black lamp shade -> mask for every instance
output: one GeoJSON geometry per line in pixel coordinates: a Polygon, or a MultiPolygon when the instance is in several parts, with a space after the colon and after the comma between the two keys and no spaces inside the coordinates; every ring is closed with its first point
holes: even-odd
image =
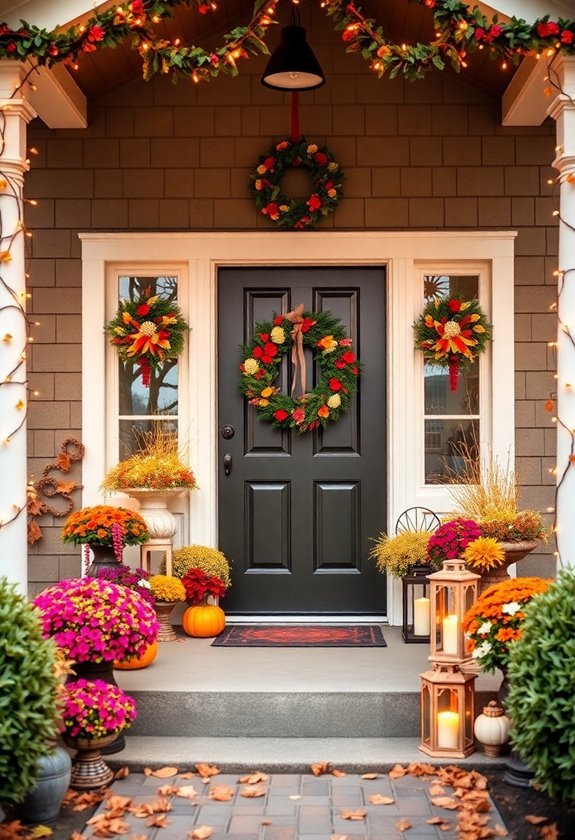
{"type": "Polygon", "coordinates": [[[261,81],[264,86],[277,90],[294,91],[312,90],[320,87],[326,82],[322,69],[306,39],[306,30],[302,27],[295,24],[282,28],[281,37],[281,42],[272,55],[264,71],[261,81]]]}

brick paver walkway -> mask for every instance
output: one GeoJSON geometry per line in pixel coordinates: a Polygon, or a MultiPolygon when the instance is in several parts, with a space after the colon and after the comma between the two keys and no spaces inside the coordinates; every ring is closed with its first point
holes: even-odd
{"type": "MultiPolygon", "coordinates": [[[[226,837],[241,840],[333,840],[345,837],[351,840],[380,840],[438,838],[455,838],[460,836],[456,828],[458,811],[432,805],[431,798],[439,794],[429,788],[439,783],[436,777],[409,775],[393,780],[383,773],[370,780],[356,774],[315,776],[311,774],[273,774],[255,785],[241,784],[239,775],[221,773],[204,783],[197,775],[192,778],[172,777],[167,780],[136,773],[113,783],[112,794],[129,798],[131,811],[162,801],[161,789],[191,786],[199,793],[190,799],[179,796],[172,790],[163,796],[171,810],[157,811],[149,816],[125,812],[122,818],[129,828],[128,838],[155,840],[180,840],[209,836],[204,832],[192,833],[204,825],[213,829],[212,840],[226,837]],[[227,801],[215,801],[209,794],[227,788],[232,798],[227,801]],[[241,795],[251,786],[264,790],[264,794],[253,798],[241,795]],[[343,819],[344,811],[365,812],[358,820],[343,819]],[[378,795],[394,801],[387,804],[372,804],[369,798],[378,795]],[[146,822],[160,818],[161,826],[149,826],[146,822]],[[428,823],[438,817],[442,822],[428,823]]],[[[498,836],[503,836],[503,821],[490,799],[491,810],[486,815],[492,828],[499,824],[498,836]]],[[[109,813],[109,802],[104,801],[94,816],[109,813]]],[[[87,826],[82,835],[89,839],[93,829],[87,826]]],[[[444,796],[451,796],[454,789],[445,787],[444,796]]]]}

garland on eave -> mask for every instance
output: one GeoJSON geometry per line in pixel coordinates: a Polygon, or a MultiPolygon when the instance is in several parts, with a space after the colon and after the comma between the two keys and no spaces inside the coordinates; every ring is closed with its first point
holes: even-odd
{"type": "MultiPolygon", "coordinates": [[[[197,81],[217,76],[222,72],[236,76],[238,60],[253,54],[269,54],[265,38],[280,0],[255,0],[251,18],[247,25],[236,27],[223,36],[223,45],[211,51],[163,38],[155,30],[155,25],[171,15],[178,6],[194,4],[201,13],[216,11],[216,3],[209,0],[132,0],[93,15],[81,26],[49,31],[22,21],[20,28],[12,29],[6,24],[0,24],[0,58],[10,58],[23,61],[32,58],[44,66],[64,61],[74,67],[82,54],[104,47],[114,47],[129,37],[142,58],[144,79],[148,79],[157,73],[171,73],[175,81],[181,75],[197,81]]],[[[411,81],[421,78],[433,69],[443,70],[448,62],[458,71],[467,66],[466,57],[470,51],[486,49],[492,58],[501,58],[503,69],[510,63],[517,64],[527,52],[551,57],[558,52],[575,53],[575,21],[566,19],[551,20],[549,15],[537,19],[532,23],[514,17],[508,22],[499,22],[497,15],[490,19],[477,7],[471,7],[458,0],[414,0],[432,10],[436,36],[430,43],[396,44],[386,39],[378,22],[364,16],[360,7],[345,0],[318,0],[320,6],[334,21],[349,52],[359,53],[379,77],[388,72],[391,77],[400,75],[411,81]]]]}

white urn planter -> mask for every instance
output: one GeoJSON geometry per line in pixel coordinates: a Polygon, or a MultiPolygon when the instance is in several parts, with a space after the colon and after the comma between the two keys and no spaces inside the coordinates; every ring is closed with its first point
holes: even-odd
{"type": "Polygon", "coordinates": [[[155,551],[161,551],[166,553],[166,573],[171,576],[172,560],[172,539],[176,531],[177,523],[173,513],[168,509],[168,504],[171,499],[185,492],[187,488],[177,487],[164,489],[130,488],[124,491],[138,501],[140,506],[139,512],[147,524],[150,535],[149,539],[141,548],[141,566],[151,571],[151,561],[150,554],[155,551]]]}

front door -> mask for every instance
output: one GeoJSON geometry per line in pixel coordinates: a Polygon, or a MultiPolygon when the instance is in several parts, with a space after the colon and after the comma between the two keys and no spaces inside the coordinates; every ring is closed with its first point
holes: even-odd
{"type": "MultiPolygon", "coordinates": [[[[386,529],[386,317],[384,268],[300,268],[220,268],[218,288],[219,502],[219,547],[232,562],[232,586],[225,598],[226,610],[237,614],[386,614],[386,582],[369,557],[371,539],[386,529]],[[326,429],[303,433],[275,430],[259,419],[238,388],[241,345],[252,341],[254,324],[293,309],[302,302],[306,311],[329,311],[342,322],[364,367],[350,412],[326,429]]],[[[286,353],[276,385],[287,391],[291,382],[290,361],[286,353]]],[[[307,348],[307,389],[314,388],[316,373],[307,348]]]]}

